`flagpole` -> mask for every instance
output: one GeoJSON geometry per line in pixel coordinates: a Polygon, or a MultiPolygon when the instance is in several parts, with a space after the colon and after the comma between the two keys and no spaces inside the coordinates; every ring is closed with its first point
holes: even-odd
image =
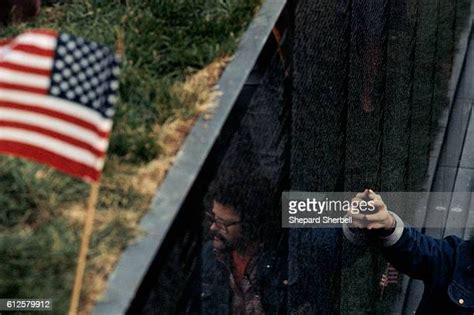
{"type": "Polygon", "coordinates": [[[382,285],[380,297],[380,301],[382,301],[383,297],[384,290],[385,288],[385,284],[383,287],[382,285]]]}
{"type": "MultiPolygon", "coordinates": [[[[382,279],[381,283],[382,285],[380,297],[380,302],[383,298],[384,290],[387,285],[388,285],[387,283],[388,279],[384,279],[386,280],[384,282],[382,279]]],[[[388,274],[389,264],[388,262],[385,270],[382,276],[382,278],[383,280],[385,275],[388,278],[388,274]]]]}
{"type": "MultiPolygon", "coordinates": [[[[89,248],[93,227],[99,190],[100,182],[91,182],[89,197],[87,205],[87,211],[81,243],[81,245],[76,272],[74,283],[68,315],[77,315],[79,305],[80,297],[86,265],[87,255],[89,248]]],[[[117,29],[116,51],[119,56],[123,56],[125,49],[124,34],[122,29],[117,29]]]]}
{"type": "Polygon", "coordinates": [[[92,234],[97,202],[98,198],[99,186],[99,182],[95,182],[91,184],[90,189],[89,197],[87,205],[87,212],[84,224],[84,228],[82,237],[80,250],[76,272],[75,277],[73,290],[71,296],[71,301],[68,314],[71,315],[76,315],[78,311],[80,296],[86,265],[87,256],[89,248],[91,236],[92,234]]]}

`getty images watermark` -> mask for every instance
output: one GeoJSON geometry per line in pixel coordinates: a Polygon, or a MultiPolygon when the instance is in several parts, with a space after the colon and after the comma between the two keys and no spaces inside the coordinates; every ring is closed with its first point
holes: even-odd
{"type": "MultiPolygon", "coordinates": [[[[384,202],[389,210],[395,212],[407,223],[414,227],[435,228],[444,228],[448,226],[453,229],[463,229],[462,233],[474,227],[474,199],[473,192],[377,192],[384,202]]],[[[358,192],[299,192],[291,191],[282,193],[282,227],[287,228],[340,228],[344,224],[351,224],[353,219],[350,214],[374,214],[377,210],[372,200],[353,199],[358,192]]]]}
{"type": "Polygon", "coordinates": [[[354,199],[355,194],[345,193],[317,193],[295,192],[284,192],[282,195],[282,205],[283,209],[282,222],[282,227],[339,227],[343,224],[348,224],[352,223],[352,217],[347,215],[348,213],[357,214],[361,213],[368,214],[374,213],[376,208],[371,200],[366,200],[354,199]]]}

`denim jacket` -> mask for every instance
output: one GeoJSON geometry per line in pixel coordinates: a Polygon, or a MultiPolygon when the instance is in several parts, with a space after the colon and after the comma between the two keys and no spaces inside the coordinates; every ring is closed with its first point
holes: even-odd
{"type": "MultiPolygon", "coordinates": [[[[382,252],[385,258],[399,271],[409,276],[423,281],[425,287],[422,299],[417,310],[417,314],[474,314],[474,241],[466,241],[454,236],[449,236],[444,239],[435,239],[422,233],[411,227],[405,226],[399,217],[394,214],[397,222],[397,227],[393,234],[382,240],[382,252]]],[[[356,241],[357,236],[352,233],[346,226],[343,233],[352,241],[356,241]]]]}
{"type": "Polygon", "coordinates": [[[399,241],[393,245],[383,249],[384,256],[400,271],[414,278],[423,280],[425,288],[422,300],[416,314],[473,314],[474,310],[474,241],[466,241],[454,236],[450,236],[442,240],[434,239],[410,227],[406,227],[399,241]]]}

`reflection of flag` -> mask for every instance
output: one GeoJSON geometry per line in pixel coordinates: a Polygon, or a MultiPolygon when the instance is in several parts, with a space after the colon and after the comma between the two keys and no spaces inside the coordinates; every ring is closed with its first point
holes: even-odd
{"type": "Polygon", "coordinates": [[[9,40],[0,41],[0,152],[28,158],[54,167],[68,174],[90,181],[98,181],[102,170],[112,124],[113,106],[117,98],[119,66],[117,58],[111,49],[68,34],[60,34],[51,30],[32,30],[9,40]]]}
{"type": "Polygon", "coordinates": [[[389,263],[387,263],[387,266],[385,271],[380,280],[379,284],[381,288],[381,292],[380,299],[382,299],[384,291],[385,288],[390,284],[394,284],[398,283],[398,276],[399,274],[397,270],[389,263]]]}
{"type": "Polygon", "coordinates": [[[385,272],[382,276],[380,283],[381,288],[382,287],[386,287],[390,284],[394,284],[398,283],[398,271],[389,263],[387,263],[387,267],[385,272]]]}

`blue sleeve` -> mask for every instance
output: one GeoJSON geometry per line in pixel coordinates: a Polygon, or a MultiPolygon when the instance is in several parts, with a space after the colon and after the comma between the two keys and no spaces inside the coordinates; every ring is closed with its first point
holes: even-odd
{"type": "Polygon", "coordinates": [[[457,247],[462,241],[459,237],[451,236],[441,240],[425,235],[411,227],[405,226],[402,236],[394,245],[386,247],[382,249],[385,258],[399,271],[406,274],[411,277],[422,280],[430,280],[434,275],[441,276],[451,272],[454,267],[457,247]]]}

